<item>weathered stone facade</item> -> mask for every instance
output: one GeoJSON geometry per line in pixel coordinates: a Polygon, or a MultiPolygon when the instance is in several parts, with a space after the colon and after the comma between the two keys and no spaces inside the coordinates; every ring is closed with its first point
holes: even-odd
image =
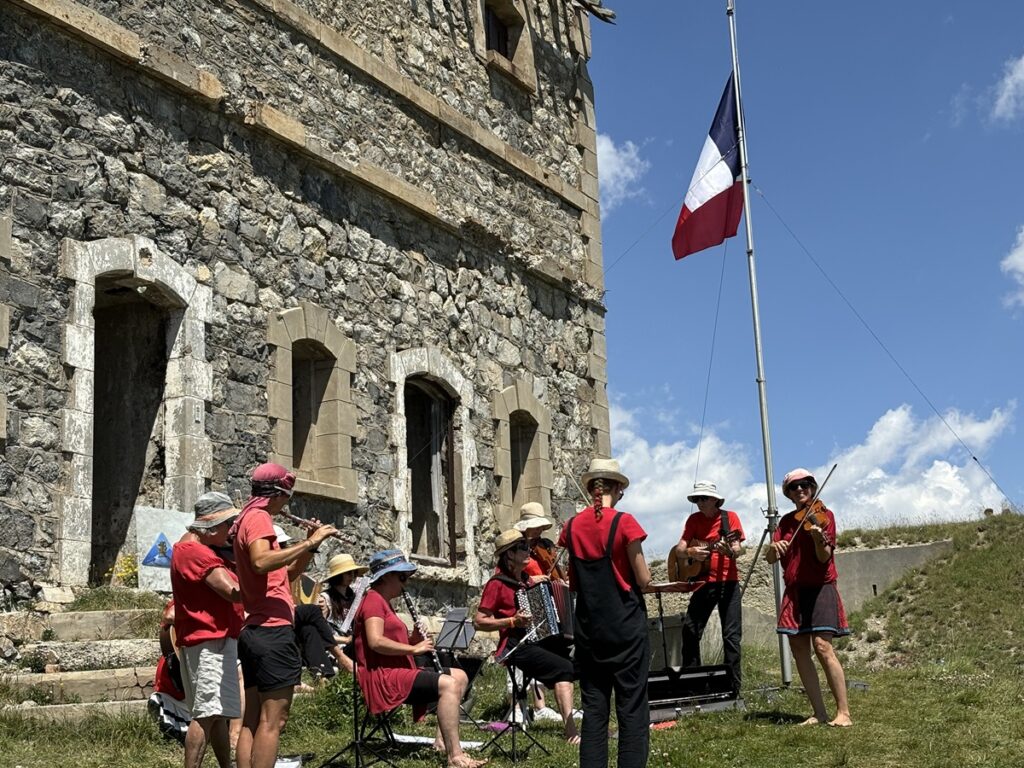
{"type": "Polygon", "coordinates": [[[0,528],[0,583],[26,600],[36,585],[98,581],[131,539],[134,506],[186,509],[206,488],[244,494],[249,469],[272,458],[299,468],[300,482],[291,511],[336,523],[359,555],[395,542],[417,553],[442,598],[479,585],[491,563],[490,541],[520,503],[540,499],[564,518],[577,504],[576,478],[592,456],[610,452],[592,91],[588,77],[589,21],[570,3],[554,0],[382,0],[372,4],[301,0],[231,0],[225,3],[84,0],[0,0],[0,528]],[[513,50],[498,54],[481,32],[485,16],[510,25],[513,50]]]}

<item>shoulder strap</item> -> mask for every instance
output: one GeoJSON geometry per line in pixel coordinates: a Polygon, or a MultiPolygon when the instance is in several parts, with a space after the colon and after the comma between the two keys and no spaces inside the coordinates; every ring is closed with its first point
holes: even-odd
{"type": "Polygon", "coordinates": [[[726,509],[722,508],[720,511],[721,518],[720,529],[720,537],[724,539],[730,532],[728,512],[726,509]]]}
{"type": "Polygon", "coordinates": [[[498,581],[514,589],[519,589],[525,586],[524,582],[520,582],[505,574],[501,573],[497,573],[488,580],[493,580],[498,581]]]}
{"type": "Polygon", "coordinates": [[[610,555],[613,550],[614,539],[622,512],[616,512],[611,524],[606,549],[606,554],[610,555]]]}
{"type": "Polygon", "coordinates": [[[564,531],[565,535],[566,547],[571,557],[576,557],[574,550],[572,539],[572,524],[575,518],[570,518],[565,527],[564,531]]]}

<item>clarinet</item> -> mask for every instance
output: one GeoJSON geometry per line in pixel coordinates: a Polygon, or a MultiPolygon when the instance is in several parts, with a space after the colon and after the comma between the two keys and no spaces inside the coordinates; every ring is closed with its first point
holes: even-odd
{"type": "MultiPolygon", "coordinates": [[[[282,509],[279,513],[290,522],[298,527],[302,528],[310,533],[323,525],[323,523],[319,524],[315,523],[311,520],[302,518],[282,509]]],[[[339,532],[335,532],[330,536],[344,543],[349,544],[348,540],[339,532]]]]}
{"type": "MultiPolygon", "coordinates": [[[[418,613],[411,598],[403,588],[402,595],[415,627],[419,632],[423,639],[428,639],[428,630],[418,613]]],[[[431,650],[431,660],[434,668],[437,673],[441,674],[443,669],[436,650],[431,650]]]]}

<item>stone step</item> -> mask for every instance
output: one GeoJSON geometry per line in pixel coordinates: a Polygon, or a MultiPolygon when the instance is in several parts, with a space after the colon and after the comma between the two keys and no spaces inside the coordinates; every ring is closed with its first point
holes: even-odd
{"type": "Polygon", "coordinates": [[[146,699],[153,691],[155,666],[114,669],[105,669],[85,671],[48,673],[20,673],[5,676],[4,681],[22,690],[22,697],[55,704],[74,703],[86,703],[146,699]]]}
{"type": "Polygon", "coordinates": [[[46,665],[58,665],[60,672],[154,666],[160,657],[159,640],[155,639],[133,639],[70,641],[48,641],[26,644],[20,648],[20,666],[29,670],[39,672],[44,670],[46,665]]]}
{"type": "Polygon", "coordinates": [[[133,700],[51,705],[20,705],[2,708],[0,711],[14,713],[22,717],[49,722],[73,722],[83,720],[94,715],[117,716],[132,715],[137,716],[146,714],[147,702],[144,698],[133,700]]]}
{"type": "Polygon", "coordinates": [[[45,638],[64,641],[129,639],[156,637],[161,611],[153,609],[133,609],[129,610],[95,611],[58,613],[46,615],[23,612],[0,613],[0,635],[7,636],[17,643],[38,642],[45,638]]]}

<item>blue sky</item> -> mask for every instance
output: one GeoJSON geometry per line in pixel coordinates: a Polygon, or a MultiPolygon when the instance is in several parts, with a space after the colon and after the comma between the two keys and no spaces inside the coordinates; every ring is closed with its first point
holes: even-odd
{"type": "MultiPolygon", "coordinates": [[[[978,456],[1014,503],[1024,502],[1020,389],[1024,322],[1024,43],[1024,5],[1017,0],[846,4],[737,1],[741,70],[751,169],[754,230],[776,484],[795,465],[823,474],[835,461],[840,465],[823,496],[844,527],[966,518],[1002,504],[1002,496],[803,252],[802,243],[936,408],[978,456]]],[[[606,2],[618,12],[617,26],[592,22],[594,44],[590,70],[597,95],[613,450],[634,482],[621,506],[638,514],[650,532],[648,556],[657,556],[676,540],[691,506],[684,498],[696,477],[717,481],[755,541],[765,525],[758,509],[766,503],[743,229],[725,245],[674,262],[669,245],[675,220],[731,65],[725,0],[606,2]],[[712,381],[698,469],[698,442],[709,364],[712,381]],[[716,309],[720,312],[713,361],[711,351],[716,309]]]]}

